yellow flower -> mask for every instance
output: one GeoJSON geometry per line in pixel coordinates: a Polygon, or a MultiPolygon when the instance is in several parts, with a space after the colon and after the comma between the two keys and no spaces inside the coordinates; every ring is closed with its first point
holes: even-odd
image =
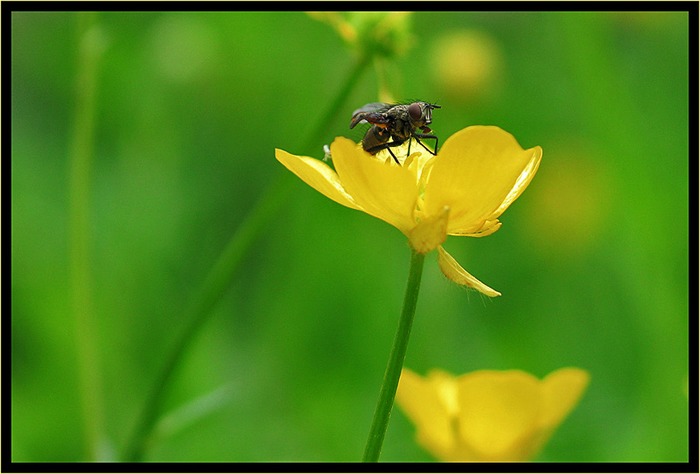
{"type": "Polygon", "coordinates": [[[390,58],[404,54],[414,43],[411,31],[411,12],[318,12],[306,12],[311,17],[331,25],[345,42],[362,56],[370,57],[377,56],[390,58]]]}
{"type": "Polygon", "coordinates": [[[396,396],[397,403],[417,427],[417,441],[439,460],[451,462],[520,462],[532,460],[557,427],[577,404],[589,381],[589,373],[579,368],[564,368],[552,372],[542,381],[520,370],[498,371],[478,371],[455,377],[439,370],[432,370],[425,379],[407,369],[403,369],[396,396]]]}
{"type": "Polygon", "coordinates": [[[276,148],[276,158],[309,185],[329,198],[347,207],[359,210],[385,221],[402,231],[409,239],[411,245],[418,253],[426,253],[438,247],[440,267],[447,277],[458,283],[475,289],[489,296],[498,296],[500,293],[483,284],[460,266],[441,246],[448,235],[480,237],[494,233],[500,226],[499,217],[524,190],[535,174],[542,156],[541,147],[522,149],[513,136],[496,126],[470,126],[449,137],[434,156],[413,140],[391,149],[402,164],[396,164],[385,149],[373,156],[363,150],[361,145],[342,137],[336,138],[330,147],[334,169],[323,162],[310,157],[294,155],[276,148]],[[406,156],[410,147],[411,155],[406,156]]]}

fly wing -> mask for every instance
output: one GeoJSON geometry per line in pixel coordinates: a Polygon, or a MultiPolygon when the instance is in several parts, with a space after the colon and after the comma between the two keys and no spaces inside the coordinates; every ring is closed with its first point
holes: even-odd
{"type": "Polygon", "coordinates": [[[389,122],[389,117],[385,114],[393,105],[376,102],[367,104],[353,112],[353,114],[350,125],[351,129],[355,127],[358,123],[367,122],[374,124],[385,124],[389,122]]]}

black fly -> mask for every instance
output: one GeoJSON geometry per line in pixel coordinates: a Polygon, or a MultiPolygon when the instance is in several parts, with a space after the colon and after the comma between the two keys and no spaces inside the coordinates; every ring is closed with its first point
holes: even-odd
{"type": "MultiPolygon", "coordinates": [[[[396,163],[401,164],[392,151],[390,147],[396,147],[413,138],[430,153],[435,155],[437,151],[438,140],[437,136],[430,134],[431,130],[428,126],[432,121],[432,109],[440,109],[439,105],[422,102],[415,102],[408,104],[369,103],[354,112],[350,125],[351,129],[361,122],[365,121],[371,124],[362,141],[363,149],[373,155],[385,149],[389,152],[396,163]],[[435,152],[431,151],[419,139],[435,139],[435,152]]],[[[408,150],[410,155],[410,141],[408,150]]]]}

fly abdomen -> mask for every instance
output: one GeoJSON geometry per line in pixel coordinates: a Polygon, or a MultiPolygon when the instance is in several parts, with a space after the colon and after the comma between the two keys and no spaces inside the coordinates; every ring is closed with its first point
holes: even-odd
{"type": "Polygon", "coordinates": [[[389,131],[385,128],[373,125],[366,133],[362,141],[363,149],[371,154],[375,154],[381,150],[388,141],[390,137],[389,131]]]}

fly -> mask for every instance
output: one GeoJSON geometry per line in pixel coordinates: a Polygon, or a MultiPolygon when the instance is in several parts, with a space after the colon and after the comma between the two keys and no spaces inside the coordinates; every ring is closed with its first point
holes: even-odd
{"type": "MultiPolygon", "coordinates": [[[[389,152],[396,163],[401,164],[390,148],[398,146],[413,138],[427,151],[433,155],[437,154],[438,137],[432,134],[432,130],[428,126],[432,121],[432,110],[442,108],[438,105],[425,102],[414,102],[407,104],[390,104],[377,102],[367,104],[354,112],[350,124],[351,129],[363,121],[371,124],[362,141],[363,149],[373,155],[385,149],[389,152]],[[435,139],[435,152],[431,151],[422,143],[420,139],[435,139]]],[[[407,155],[410,155],[410,141],[407,155]]]]}

